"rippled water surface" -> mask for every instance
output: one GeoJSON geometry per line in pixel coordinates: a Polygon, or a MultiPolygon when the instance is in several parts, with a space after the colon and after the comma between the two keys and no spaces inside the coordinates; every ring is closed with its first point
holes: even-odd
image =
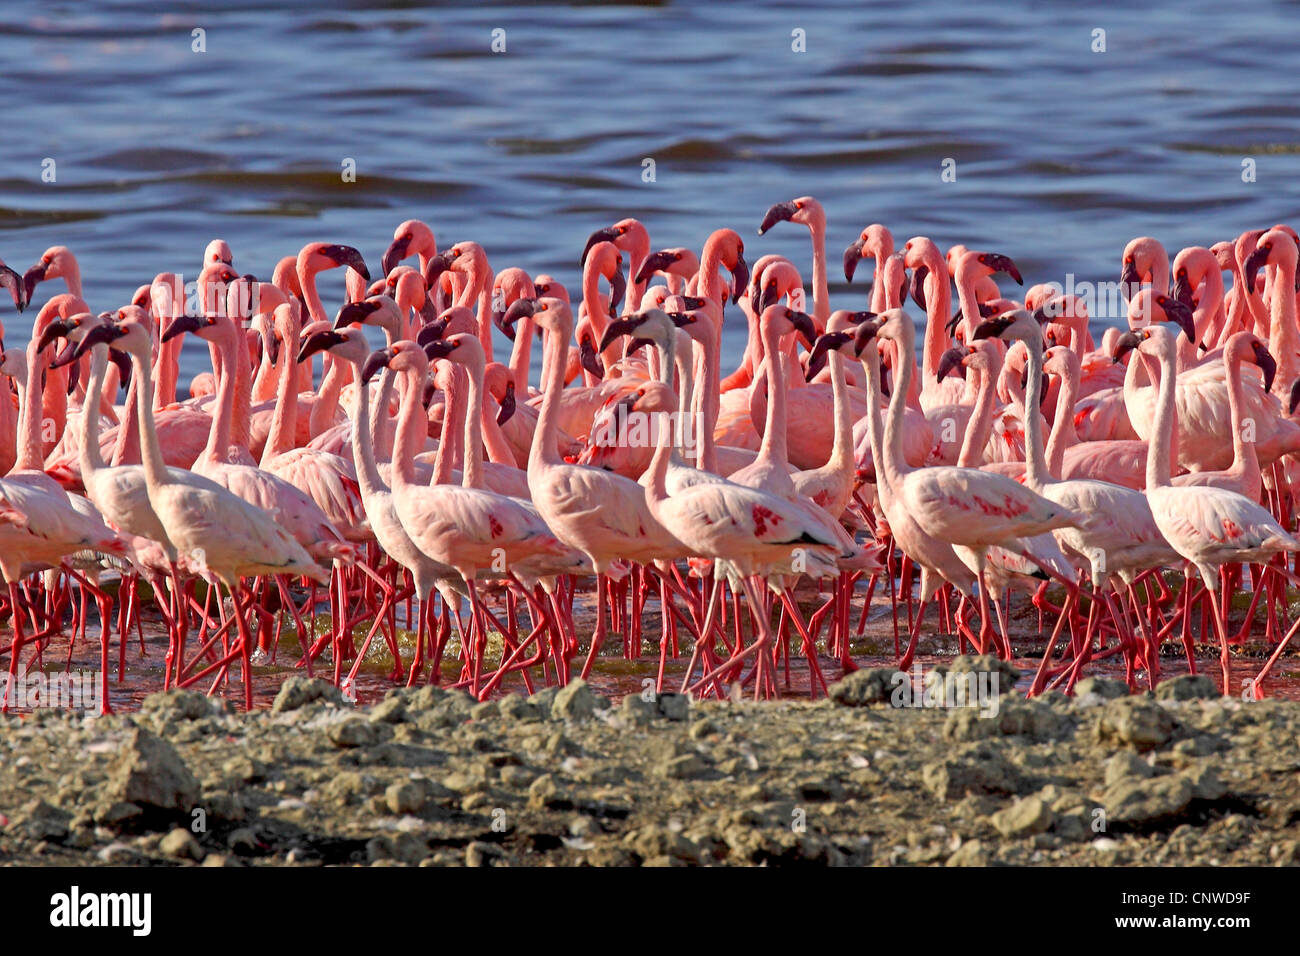
{"type": "MultiPolygon", "coordinates": [[[[6,134],[0,149],[0,256],[21,271],[50,244],[65,243],[80,256],[92,308],[113,308],[161,269],[193,273],[208,238],[229,239],[239,268],[266,275],[277,258],[314,239],[356,244],[375,266],[397,222],[412,216],[429,220],[442,244],[471,238],[484,244],[496,269],[515,263],[577,285],[577,255],[589,231],[630,213],[646,221],[655,246],[700,245],[710,229],[727,224],[745,235],[750,260],[770,250],[809,262],[807,230],[782,224],[760,240],[754,232],[768,204],[811,192],[828,207],[831,261],[866,223],[884,221],[900,239],[919,233],[1001,251],[1014,256],[1028,280],[1116,279],[1121,245],[1134,235],[1155,234],[1172,250],[1295,217],[1300,191],[1300,127],[1292,69],[1300,28],[1297,3],[1130,5],[1105,13],[1061,1],[1029,5],[823,2],[810,9],[786,3],[496,6],[466,3],[426,12],[398,3],[361,4],[350,12],[325,12],[316,4],[192,4],[11,2],[0,35],[0,93],[6,134]],[[957,182],[939,180],[944,158],[956,159],[957,182]],[[1242,158],[1257,162],[1257,182],[1242,182],[1242,158]],[[56,182],[41,182],[42,160],[55,160],[56,182]],[[356,160],[357,182],[341,181],[345,158],[356,160]],[[645,157],[656,162],[656,182],[641,181],[645,157]],[[195,28],[205,30],[206,53],[193,52],[195,28]],[[1092,53],[1096,29],[1105,30],[1106,53],[1092,53]],[[491,52],[496,29],[504,30],[505,53],[491,52]],[[795,31],[804,31],[807,52],[794,53],[795,31]]],[[[860,305],[865,286],[832,285],[834,305],[860,305]]],[[[207,351],[189,342],[185,371],[199,371],[207,351]]],[[[732,321],[726,349],[737,358],[744,324],[732,321]]],[[[337,272],[325,284],[327,303],[342,293],[337,272]]],[[[7,326],[25,328],[4,304],[7,326]]]]}

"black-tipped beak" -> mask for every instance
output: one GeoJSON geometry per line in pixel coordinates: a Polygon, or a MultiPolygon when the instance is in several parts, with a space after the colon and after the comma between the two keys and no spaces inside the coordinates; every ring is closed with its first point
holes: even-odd
{"type": "Polygon", "coordinates": [[[910,290],[911,298],[920,309],[927,310],[924,288],[924,283],[929,274],[930,269],[925,264],[913,270],[910,290]]]}
{"type": "Polygon", "coordinates": [[[862,257],[863,240],[859,238],[845,249],[843,256],[843,270],[846,281],[851,283],[858,263],[862,257]]]}
{"type": "Polygon", "coordinates": [[[110,349],[109,354],[109,358],[117,367],[119,371],[119,383],[122,388],[128,387],[130,383],[133,369],[130,359],[127,355],[110,349]]]}
{"type": "Polygon", "coordinates": [[[515,329],[513,325],[509,325],[505,323],[506,311],[492,311],[491,317],[492,323],[511,341],[515,341],[515,329]]]}
{"type": "Polygon", "coordinates": [[[1270,250],[1262,247],[1254,250],[1247,258],[1243,266],[1243,280],[1248,292],[1253,292],[1259,271],[1267,262],[1270,250]]]}
{"type": "Polygon", "coordinates": [[[688,312],[668,312],[667,315],[677,328],[685,328],[697,322],[695,314],[688,312]]]}
{"type": "Polygon", "coordinates": [[[311,334],[303,341],[296,357],[296,362],[300,364],[319,352],[327,350],[345,341],[345,337],[337,331],[331,330],[321,330],[311,334]]]}
{"type": "Polygon", "coordinates": [[[859,325],[854,335],[854,355],[860,357],[867,346],[875,337],[880,327],[880,323],[875,320],[870,320],[859,325]]]}
{"type": "Polygon", "coordinates": [[[61,318],[57,318],[50,322],[43,331],[38,341],[37,346],[38,351],[42,351],[60,338],[66,336],[74,327],[73,323],[61,318]]]}
{"type": "Polygon", "coordinates": [[[441,319],[434,322],[426,324],[419,329],[416,336],[416,342],[423,348],[427,347],[429,344],[441,340],[447,325],[446,321],[441,319]]]}
{"type": "Polygon", "coordinates": [[[793,201],[787,201],[774,204],[767,211],[758,229],[758,234],[762,235],[779,221],[790,221],[799,209],[793,201]]]}
{"type": "Polygon", "coordinates": [[[507,382],[505,394],[499,405],[499,409],[496,420],[498,427],[503,426],[515,413],[516,407],[515,386],[513,381],[507,382]]]}
{"type": "Polygon", "coordinates": [[[370,275],[361,253],[355,247],[339,244],[331,244],[323,247],[320,251],[338,265],[349,267],[361,275],[364,280],[369,281],[370,275]]]}
{"type": "MultiPolygon", "coordinates": [[[[60,368],[76,360],[76,343],[69,342],[65,346],[53,359],[48,366],[52,369],[60,368]]],[[[68,391],[75,390],[75,382],[68,391]]]]}
{"type": "Polygon", "coordinates": [[[1193,296],[1193,292],[1185,275],[1179,275],[1175,279],[1171,292],[1172,297],[1189,308],[1194,308],[1195,304],[1193,296]]]}
{"type": "Polygon", "coordinates": [[[1008,274],[1019,286],[1024,284],[1022,276],[1015,263],[1010,257],[1000,254],[989,254],[986,259],[986,264],[996,272],[1002,272],[1008,274]]]}
{"type": "Polygon", "coordinates": [[[958,370],[960,377],[965,378],[965,367],[962,360],[968,353],[967,349],[960,347],[954,347],[945,351],[941,356],[937,371],[937,381],[942,381],[950,371],[958,370]]]}
{"type": "Polygon", "coordinates": [[[974,341],[983,339],[1000,337],[1003,332],[1013,323],[1013,319],[1006,316],[997,316],[981,323],[975,328],[972,339],[974,341]]]}
{"type": "Polygon", "coordinates": [[[502,317],[502,329],[512,329],[517,322],[523,318],[535,315],[537,308],[537,299],[521,298],[511,304],[502,317]]]}
{"type": "MultiPolygon", "coordinates": [[[[631,316],[611,321],[605,330],[596,351],[602,353],[621,337],[632,335],[644,324],[646,318],[639,316],[631,316]]],[[[586,359],[584,354],[584,366],[586,363],[586,359]]],[[[599,374],[604,374],[602,368],[599,374]]]]}
{"type": "Polygon", "coordinates": [[[846,331],[827,332],[817,338],[809,357],[807,365],[806,380],[811,381],[822,369],[827,363],[830,352],[840,348],[852,340],[852,334],[846,331]]]}
{"type": "Polygon", "coordinates": [[[1117,363],[1130,351],[1137,349],[1140,345],[1141,339],[1137,333],[1133,331],[1129,331],[1124,333],[1117,339],[1113,356],[1115,362],[1117,363]]]}
{"type": "Polygon", "coordinates": [[[1164,310],[1168,321],[1172,321],[1179,325],[1188,341],[1195,342],[1196,334],[1192,309],[1186,305],[1168,296],[1158,295],[1152,300],[1164,310]]]}
{"type": "Polygon", "coordinates": [[[643,263],[635,278],[636,283],[646,283],[656,272],[667,269],[677,258],[675,253],[668,251],[657,251],[649,255],[643,263]]]}
{"type": "Polygon", "coordinates": [[[99,344],[110,344],[125,333],[114,323],[105,322],[98,325],[88,331],[80,340],[73,357],[78,358],[90,351],[93,346],[99,344]]]}
{"type": "Polygon", "coordinates": [[[1277,371],[1277,363],[1267,348],[1257,341],[1253,346],[1255,364],[1260,367],[1263,373],[1264,387],[1265,392],[1270,391],[1277,371]]]}
{"type": "Polygon", "coordinates": [[[749,281],[749,267],[743,256],[743,253],[738,253],[735,269],[733,271],[733,283],[731,300],[732,304],[736,304],[742,296],[749,281]]]}
{"type": "Polygon", "coordinates": [[[996,273],[1001,272],[1007,274],[1019,285],[1023,285],[1023,278],[1014,261],[1006,255],[993,253],[983,255],[980,261],[996,273]]]}
{"type": "Polygon", "coordinates": [[[1294,415],[1297,405],[1300,404],[1300,378],[1298,378],[1291,387],[1288,404],[1288,415],[1294,415]]]}
{"type": "Polygon", "coordinates": [[[420,343],[430,361],[447,358],[458,347],[458,343],[448,340],[434,339],[425,343],[420,343]]]}
{"type": "MultiPolygon", "coordinates": [[[[70,395],[76,390],[80,375],[80,364],[73,362],[69,371],[67,389],[66,393],[70,395]]],[[[69,362],[73,361],[70,357],[69,362]]]]}
{"type": "Polygon", "coordinates": [[[362,299],[362,301],[345,304],[338,312],[334,325],[334,329],[342,329],[352,325],[363,325],[367,318],[380,308],[379,304],[362,299]]]}
{"type": "Polygon", "coordinates": [[[20,313],[24,311],[27,301],[25,287],[22,276],[8,266],[0,265],[0,287],[8,289],[14,302],[16,310],[20,313]]]}
{"type": "Polygon", "coordinates": [[[623,301],[627,285],[626,280],[621,269],[616,269],[610,280],[610,286],[609,313],[612,317],[618,314],[618,310],[623,301]]]}
{"type": "Polygon", "coordinates": [[[605,371],[597,351],[592,344],[590,338],[584,338],[579,345],[580,360],[583,367],[594,376],[599,379],[603,379],[605,371]]]}
{"type": "Polygon", "coordinates": [[[787,318],[810,349],[814,347],[817,336],[815,324],[810,316],[806,313],[794,310],[787,310],[787,318]]]}
{"type": "Polygon", "coordinates": [[[776,287],[774,283],[768,283],[759,291],[758,302],[756,310],[760,315],[768,307],[777,302],[780,297],[776,287]]]}
{"type": "Polygon", "coordinates": [[[612,226],[594,231],[588,238],[585,245],[579,261],[579,265],[585,265],[586,258],[593,247],[601,242],[615,242],[618,237],[616,230],[612,226]]]}
{"type": "Polygon", "coordinates": [[[361,370],[360,381],[363,385],[367,384],[381,371],[387,367],[393,356],[392,348],[384,348],[373,352],[368,356],[361,370]]]}
{"type": "Polygon", "coordinates": [[[199,316],[183,315],[175,318],[161,336],[161,342],[167,342],[181,334],[192,333],[205,326],[205,319],[199,316]]]}
{"type": "Polygon", "coordinates": [[[38,262],[25,271],[22,278],[24,302],[30,303],[36,286],[45,279],[48,267],[48,263],[38,262]]]}
{"type": "Polygon", "coordinates": [[[418,330],[416,339],[418,344],[423,346],[429,342],[440,339],[445,333],[448,323],[447,319],[443,318],[438,318],[434,320],[426,323],[418,330]]]}
{"type": "Polygon", "coordinates": [[[423,275],[426,290],[433,289],[442,273],[450,269],[452,258],[446,253],[440,253],[431,257],[425,267],[423,275]]]}
{"type": "Polygon", "coordinates": [[[1135,263],[1130,260],[1125,260],[1122,265],[1120,280],[1121,289],[1126,299],[1131,299],[1139,290],[1141,282],[1135,263]]]}
{"type": "Polygon", "coordinates": [[[707,299],[697,296],[683,295],[677,297],[681,300],[682,306],[685,310],[695,310],[704,308],[707,303],[707,299]]]}
{"type": "Polygon", "coordinates": [[[401,261],[407,257],[410,243],[410,236],[404,236],[393,240],[384,253],[381,260],[381,268],[384,276],[388,275],[401,261]]]}
{"type": "Polygon", "coordinates": [[[955,334],[963,318],[964,314],[962,310],[959,306],[953,316],[945,325],[945,331],[951,336],[955,334]]]}

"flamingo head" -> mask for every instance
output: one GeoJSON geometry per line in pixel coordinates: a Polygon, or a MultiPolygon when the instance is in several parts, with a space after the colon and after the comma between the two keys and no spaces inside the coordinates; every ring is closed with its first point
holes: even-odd
{"type": "Polygon", "coordinates": [[[37,262],[27,269],[22,278],[24,302],[30,302],[36,286],[43,281],[77,274],[76,259],[68,248],[60,245],[48,248],[37,262]]]}
{"type": "MultiPolygon", "coordinates": [[[[1274,228],[1261,235],[1254,250],[1246,259],[1243,265],[1243,281],[1248,289],[1253,289],[1260,269],[1266,265],[1288,265],[1294,276],[1297,272],[1297,243],[1291,234],[1280,228],[1274,228]]],[[[1296,291],[1300,293],[1300,276],[1297,276],[1296,291]]]]}
{"type": "Polygon", "coordinates": [[[203,258],[204,265],[218,262],[233,266],[233,253],[228,243],[222,239],[214,239],[207,244],[203,258]]]}
{"type": "Polygon", "coordinates": [[[789,221],[812,226],[825,223],[825,213],[821,204],[812,196],[806,196],[774,204],[767,210],[757,232],[761,236],[779,221],[789,221]]]}
{"type": "Polygon", "coordinates": [[[397,227],[392,241],[381,258],[381,271],[387,277],[400,262],[411,255],[423,253],[431,255],[436,253],[436,242],[431,227],[419,220],[407,220],[397,227]]]}

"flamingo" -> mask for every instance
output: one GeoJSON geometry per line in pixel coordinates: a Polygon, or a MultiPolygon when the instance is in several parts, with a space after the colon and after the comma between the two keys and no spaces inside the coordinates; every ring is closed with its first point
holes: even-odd
{"type": "Polygon", "coordinates": [[[559,398],[563,389],[564,362],[562,352],[572,333],[572,314],[568,304],[557,298],[544,298],[535,302],[521,299],[512,305],[503,321],[509,326],[527,314],[547,333],[544,345],[548,358],[541,412],[528,461],[528,477],[535,507],[556,538],[585,554],[597,575],[597,623],[582,675],[588,675],[607,633],[604,610],[608,595],[606,577],[620,560],[645,563],[659,559],[671,559],[685,553],[684,547],[650,514],[641,485],[622,476],[598,468],[564,463],[555,447],[559,398]]]}
{"type": "Polygon", "coordinates": [[[1167,330],[1161,326],[1151,326],[1123,334],[1117,346],[1117,353],[1135,348],[1159,361],[1161,378],[1156,413],[1155,430],[1148,459],[1148,470],[1145,493],[1159,529],[1178,554],[1195,566],[1213,600],[1212,618],[1219,641],[1223,694],[1230,693],[1230,659],[1223,611],[1218,595],[1220,581],[1218,568],[1224,564],[1246,562],[1267,563],[1276,553],[1300,551],[1300,545],[1265,509],[1236,492],[1217,487],[1191,485],[1175,488],[1171,483],[1170,467],[1176,381],[1175,346],[1167,330]]]}
{"type": "Polygon", "coordinates": [[[131,318],[122,322],[103,322],[87,332],[77,350],[84,351],[101,342],[129,356],[143,393],[136,409],[142,444],[143,468],[150,505],[163,526],[167,540],[177,553],[186,555],[197,567],[216,577],[226,588],[234,605],[234,617],[239,636],[237,647],[221,660],[200,672],[199,677],[228,666],[237,656],[241,661],[245,709],[252,709],[251,657],[252,639],[247,625],[242,578],[272,574],[302,575],[324,584],[327,574],[275,518],[200,474],[166,468],[153,424],[150,332],[145,324],[131,318]]]}
{"type": "MultiPolygon", "coordinates": [[[[915,329],[906,313],[897,308],[882,315],[883,322],[875,334],[897,343],[900,351],[900,376],[890,403],[890,416],[884,447],[884,463],[893,495],[902,502],[928,536],[951,542],[959,555],[983,581],[988,549],[994,545],[1020,555],[1025,549],[1020,539],[1078,524],[1081,516],[1004,476],[972,469],[941,466],[913,469],[903,460],[901,443],[902,403],[915,367],[914,350],[915,329]]],[[[983,622],[988,625],[988,594],[981,587],[980,600],[983,622]]],[[[1010,653],[1010,646],[1003,646],[1003,653],[1010,653]]]]}
{"type": "MultiPolygon", "coordinates": [[[[420,401],[422,381],[427,374],[428,360],[423,349],[415,342],[401,341],[370,355],[361,371],[361,380],[368,380],[386,366],[408,379],[402,397],[393,472],[393,493],[397,514],[412,542],[431,559],[455,568],[470,593],[475,644],[465,649],[473,674],[471,689],[477,697],[487,634],[486,616],[475,582],[479,569],[503,570],[527,558],[543,554],[563,555],[563,546],[533,510],[512,499],[476,487],[479,481],[478,461],[466,454],[464,485],[421,485],[414,483],[414,442],[420,439],[425,429],[420,401]]],[[[466,447],[473,447],[469,432],[477,429],[477,415],[466,416],[466,447]]]]}

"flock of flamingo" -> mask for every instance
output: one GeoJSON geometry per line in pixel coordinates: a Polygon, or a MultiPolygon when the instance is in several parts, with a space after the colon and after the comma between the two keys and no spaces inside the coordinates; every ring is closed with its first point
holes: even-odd
{"type": "Polygon", "coordinates": [[[395,682],[451,681],[482,699],[508,685],[557,685],[590,673],[611,633],[637,658],[649,601],[660,605],[659,688],[670,657],[689,655],[680,688],[700,695],[774,697],[790,687],[791,654],[806,658],[812,697],[827,691],[825,669],[854,670],[849,640],[862,632],[877,591],[892,603],[895,655],[909,668],[930,606],[960,649],[1014,655],[1007,623],[1013,590],[1056,618],[1028,693],[1072,689],[1090,663],[1118,656],[1130,685],[1155,684],[1167,640],[1197,669],[1197,643],[1217,642],[1224,693],[1232,693],[1229,645],[1246,643],[1260,615],[1272,655],[1245,688],[1254,695],[1300,625],[1288,624],[1300,424],[1292,417],[1300,390],[1296,231],[1282,225],[1169,256],[1155,238],[1136,238],[1124,248],[1120,283],[1130,322],[1093,343],[1086,301],[1045,284],[1008,299],[993,277],[1023,278],[1010,257],[912,237],[899,251],[887,227],[869,225],[843,254],[847,281],[865,260],[875,263],[868,310],[830,310],[824,207],[805,196],[768,209],[758,234],[786,221],[808,227],[812,241],[811,308],[797,264],[777,254],[747,264],[738,232],[718,228],[702,247],[653,250],[645,225],[630,217],[593,233],[582,252],[578,306],[560,280],[511,267],[494,273],[482,245],[461,241],[439,253],[431,227],[415,219],[398,225],[375,280],[355,247],[315,242],[276,263],[268,282],[238,271],[226,241],[208,244],[190,304],[180,275],[162,272],[121,307],[99,313],[87,306],[74,253],[52,246],[22,275],[0,262],[0,278],[21,313],[45,281],[62,278],[67,288],[40,304],[25,348],[0,346],[14,400],[0,400],[0,564],[10,625],[5,699],[61,632],[85,643],[91,601],[98,611],[103,710],[109,711],[110,645],[116,628],[120,682],[145,600],[152,599],[168,633],[164,687],[240,688],[251,709],[253,667],[275,658],[283,628],[295,627],[307,671],[328,651],[333,681],[349,691],[376,635],[389,645],[395,682]],[[179,349],[187,333],[207,342],[213,367],[178,396],[179,349]],[[726,314],[749,325],[743,361],[724,376],[720,340],[726,314]],[[346,298],[331,320],[317,287],[318,273],[346,268],[346,298]],[[667,412],[699,424],[696,442],[669,426],[635,433],[635,418],[662,423],[667,412]],[[594,633],[577,633],[574,599],[594,591],[594,633]],[[902,307],[909,296],[925,313],[918,367],[916,325],[902,307]],[[532,340],[541,334],[540,389],[530,382],[532,340]],[[512,343],[507,362],[494,360],[494,328],[512,343]],[[1246,615],[1231,634],[1227,618],[1239,591],[1246,615]],[[372,352],[363,325],[381,329],[387,346],[372,352]],[[443,675],[448,654],[460,656],[458,677],[443,675]]]}

